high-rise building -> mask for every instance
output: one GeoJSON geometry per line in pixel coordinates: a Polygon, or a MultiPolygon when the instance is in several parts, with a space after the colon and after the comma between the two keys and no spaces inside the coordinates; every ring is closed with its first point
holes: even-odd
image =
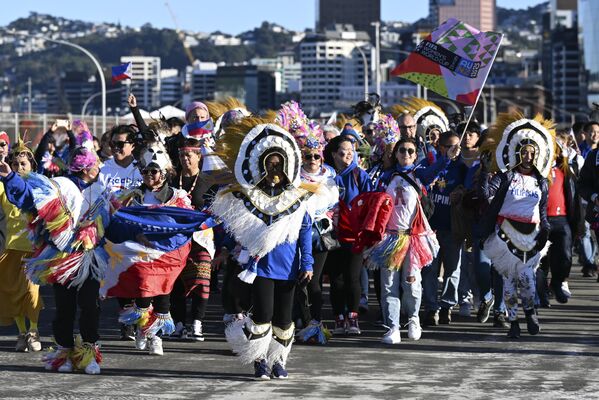
{"type": "MultiPolygon", "coordinates": [[[[337,25],[334,30],[318,34],[309,35],[300,43],[301,81],[302,87],[301,102],[305,110],[312,108],[316,111],[330,111],[335,107],[335,103],[341,99],[340,89],[344,86],[364,86],[365,69],[366,75],[370,75],[370,47],[369,38],[366,32],[358,32],[351,30],[346,26],[337,25]],[[364,58],[367,65],[364,69],[364,58]]],[[[369,78],[369,83],[373,81],[369,78]]]]}
{"type": "MultiPolygon", "coordinates": [[[[132,62],[132,78],[130,91],[136,96],[137,100],[138,106],[145,109],[152,110],[160,107],[160,83],[161,59],[158,57],[134,56],[124,56],[120,58],[121,63],[132,62]]],[[[127,102],[125,91],[123,105],[127,102]]]]}
{"type": "Polygon", "coordinates": [[[188,67],[189,71],[188,72],[189,76],[187,80],[189,83],[189,101],[199,100],[200,101],[205,101],[214,100],[214,96],[216,88],[215,86],[217,69],[217,64],[212,62],[196,62],[192,68],[188,67]]]}
{"type": "Polygon", "coordinates": [[[588,102],[590,106],[592,102],[599,103],[599,23],[596,22],[599,15],[599,1],[593,0],[580,0],[578,6],[578,17],[580,37],[582,40],[582,47],[584,55],[584,62],[587,74],[588,84],[588,102]]]}
{"type": "Polygon", "coordinates": [[[577,1],[559,0],[552,0],[548,11],[543,17],[543,85],[547,93],[547,106],[551,111],[552,117],[558,122],[570,122],[572,115],[585,114],[580,111],[586,109],[587,98],[586,94],[587,90],[586,77],[582,52],[579,45],[577,15],[577,1]]]}
{"type": "Polygon", "coordinates": [[[455,18],[472,26],[482,31],[494,31],[496,27],[496,0],[429,0],[429,17],[431,25],[435,27],[439,25],[450,18],[455,18]]]}
{"type": "Polygon", "coordinates": [[[381,21],[381,0],[317,0],[316,11],[316,32],[323,32],[328,28],[337,24],[351,24],[356,31],[367,31],[373,43],[375,37],[374,32],[374,28],[371,23],[381,21]]]}
{"type": "Polygon", "coordinates": [[[172,105],[181,103],[182,97],[183,81],[180,72],[176,69],[164,69],[160,71],[161,88],[160,95],[161,101],[161,105],[172,105]]]}
{"type": "MultiPolygon", "coordinates": [[[[48,112],[61,114],[66,113],[80,114],[82,110],[83,105],[92,95],[100,90],[99,84],[95,76],[91,76],[87,73],[76,71],[67,71],[62,73],[58,81],[54,82],[48,86],[47,93],[47,100],[48,112]]],[[[87,109],[88,114],[93,112],[94,104],[90,104],[87,109]]]]}
{"type": "Polygon", "coordinates": [[[225,66],[219,67],[216,74],[215,91],[215,101],[222,101],[229,97],[237,98],[243,102],[251,111],[256,112],[268,109],[274,109],[276,106],[276,80],[272,71],[266,70],[254,65],[244,65],[242,66],[225,66]]]}

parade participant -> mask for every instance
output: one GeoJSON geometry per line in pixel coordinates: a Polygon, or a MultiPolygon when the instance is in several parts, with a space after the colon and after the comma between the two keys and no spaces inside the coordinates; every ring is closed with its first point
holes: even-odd
{"type": "Polygon", "coordinates": [[[313,221],[312,230],[312,254],[314,259],[313,276],[307,287],[301,286],[296,289],[296,304],[300,304],[301,308],[308,308],[302,312],[304,328],[297,334],[298,340],[304,342],[325,344],[330,337],[330,333],[322,323],[322,274],[329,248],[333,243],[331,233],[333,229],[332,217],[332,208],[338,203],[339,193],[334,179],[335,175],[334,170],[323,162],[324,135],[322,129],[314,121],[309,121],[297,103],[292,101],[282,105],[281,109],[278,113],[277,123],[291,133],[297,142],[302,154],[301,181],[307,184],[317,185],[322,195],[312,197],[309,201],[308,211],[313,221]],[[310,307],[304,307],[302,303],[307,303],[310,307]]]}
{"type": "Polygon", "coordinates": [[[416,165],[426,159],[430,165],[434,160],[437,152],[434,143],[436,139],[440,134],[449,130],[449,122],[443,110],[433,102],[417,98],[411,98],[406,100],[403,104],[396,105],[392,107],[392,111],[398,115],[397,119],[402,138],[407,137],[415,139],[418,145],[418,155],[416,165]]]}
{"type": "Polygon", "coordinates": [[[396,162],[392,169],[384,178],[388,183],[385,191],[392,197],[394,207],[385,229],[383,240],[365,252],[368,266],[373,269],[380,269],[381,281],[381,299],[384,321],[389,330],[382,338],[382,342],[388,344],[400,344],[400,287],[406,302],[405,312],[408,316],[408,338],[415,340],[420,339],[422,333],[418,314],[422,295],[421,278],[421,270],[431,262],[436,255],[439,247],[435,234],[430,227],[420,204],[420,196],[426,191],[414,172],[414,163],[416,159],[416,142],[412,139],[407,138],[398,140],[393,152],[396,162]]]}
{"type": "MultiPolygon", "coordinates": [[[[338,236],[342,244],[340,248],[329,252],[327,266],[331,282],[331,301],[336,320],[334,334],[346,334],[357,335],[361,334],[358,319],[359,304],[361,295],[360,275],[362,267],[362,258],[360,254],[353,254],[350,250],[351,246],[343,236],[352,236],[352,232],[346,232],[338,229],[338,236]]],[[[353,142],[350,135],[341,135],[331,140],[325,148],[325,162],[336,170],[337,174],[335,178],[340,193],[338,219],[342,221],[347,219],[349,212],[349,206],[352,200],[361,193],[372,191],[372,184],[366,172],[358,167],[355,157],[353,142]]]]}
{"type": "Polygon", "coordinates": [[[68,372],[75,368],[84,370],[88,374],[100,374],[101,355],[97,345],[99,317],[98,290],[106,267],[107,255],[101,247],[104,231],[110,220],[110,192],[97,181],[99,159],[94,152],[83,146],[75,149],[69,157],[69,176],[50,179],[42,175],[31,173],[23,178],[11,171],[6,163],[0,163],[0,174],[5,187],[8,200],[22,210],[34,214],[35,218],[30,226],[35,252],[26,262],[26,274],[32,282],[38,284],[53,284],[56,313],[53,325],[53,333],[58,349],[44,357],[47,369],[68,372]],[[77,305],[80,307],[79,330],[81,334],[82,342],[73,339],[73,328],[77,305]]]}
{"type": "MultiPolygon", "coordinates": [[[[119,199],[123,206],[165,206],[192,209],[191,202],[186,191],[182,189],[174,189],[168,183],[168,179],[173,173],[173,168],[165,148],[161,142],[147,143],[140,154],[139,166],[143,181],[141,185],[123,193],[119,199]]],[[[168,335],[174,332],[175,327],[170,312],[170,295],[175,279],[179,275],[185,264],[186,255],[181,263],[179,270],[173,278],[171,275],[156,277],[152,279],[163,279],[163,294],[148,297],[144,296],[137,297],[132,304],[125,306],[120,313],[119,322],[128,325],[137,325],[135,340],[137,350],[148,350],[150,355],[163,355],[162,340],[158,332],[168,335]]],[[[140,292],[144,287],[148,285],[140,285],[140,292]]],[[[188,255],[189,246],[184,249],[188,255]]],[[[153,247],[148,242],[147,247],[153,247]]]]}
{"type": "Polygon", "coordinates": [[[558,132],[556,138],[558,155],[554,164],[551,169],[551,184],[549,188],[547,206],[547,215],[550,226],[550,230],[548,239],[550,243],[547,256],[542,259],[541,266],[537,271],[537,278],[543,281],[537,288],[541,302],[549,303],[546,288],[546,281],[547,273],[551,270],[551,282],[549,286],[554,294],[557,302],[565,304],[571,296],[568,281],[572,264],[572,252],[573,238],[579,236],[584,230],[584,221],[581,208],[580,198],[576,190],[576,175],[569,162],[567,150],[567,144],[568,132],[558,132]]]}
{"type": "Polygon", "coordinates": [[[76,146],[75,134],[72,129],[72,124],[69,120],[61,121],[60,127],[58,119],[52,125],[48,131],[43,136],[34,153],[37,166],[36,172],[41,173],[49,177],[60,176],[68,172],[67,161],[69,154],[76,146]],[[64,122],[68,123],[64,127],[64,122]]]}
{"type": "Polygon", "coordinates": [[[497,270],[504,277],[504,296],[510,323],[508,338],[517,338],[521,335],[518,320],[518,293],[521,299],[526,318],[528,332],[532,335],[539,333],[540,327],[535,307],[535,271],[545,250],[550,227],[547,217],[547,199],[548,189],[547,178],[550,174],[555,157],[555,143],[553,123],[538,116],[533,120],[525,119],[520,113],[500,114],[490,131],[488,145],[481,147],[481,152],[492,152],[494,159],[493,163],[484,162],[482,173],[499,171],[494,175],[481,180],[480,195],[491,203],[483,219],[482,237],[485,241],[483,249],[497,270]]]}
{"type": "MultiPolygon", "coordinates": [[[[0,258],[0,317],[0,324],[5,325],[16,323],[19,333],[16,346],[18,352],[41,351],[41,344],[37,326],[40,312],[43,307],[43,301],[39,294],[39,286],[29,281],[23,268],[24,260],[32,255],[32,244],[27,236],[26,221],[21,218],[21,211],[8,200],[4,185],[0,185],[0,203],[3,212],[7,219],[7,240],[6,247],[0,258]],[[26,319],[29,319],[29,330],[26,326],[26,319]]],[[[14,173],[24,176],[37,168],[33,153],[20,138],[11,150],[8,161],[14,173]]]]}
{"type": "Polygon", "coordinates": [[[430,267],[423,271],[422,278],[424,307],[426,316],[424,321],[425,325],[447,324],[451,323],[451,310],[458,302],[458,289],[460,278],[460,265],[462,242],[452,234],[451,213],[452,204],[463,188],[464,179],[467,171],[467,167],[456,154],[449,156],[449,149],[459,149],[460,138],[456,132],[448,131],[443,134],[439,142],[439,150],[438,157],[448,159],[449,163],[437,176],[431,187],[429,194],[434,203],[434,212],[429,219],[431,226],[435,231],[441,248],[430,267]],[[443,289],[440,296],[440,302],[437,298],[439,281],[439,272],[443,263],[443,289]]]}
{"type": "Polygon", "coordinates": [[[505,303],[503,299],[503,279],[492,266],[491,262],[481,249],[480,221],[488,206],[488,202],[480,199],[478,195],[478,188],[481,177],[480,171],[481,167],[479,147],[484,140],[479,124],[475,122],[470,122],[467,127],[464,122],[456,128],[457,132],[465,132],[462,143],[461,160],[469,167],[464,180],[464,193],[457,205],[457,210],[452,209],[452,225],[455,221],[460,224],[464,231],[465,243],[462,260],[459,292],[460,298],[461,310],[466,309],[468,316],[470,312],[470,304],[462,301],[467,294],[462,285],[468,281],[466,272],[473,271],[477,293],[480,300],[477,312],[477,321],[485,324],[493,311],[493,321],[494,327],[509,328],[505,314],[505,303]]]}
{"type": "MultiPolygon", "coordinates": [[[[0,131],[0,159],[4,159],[9,155],[10,140],[8,134],[4,131],[0,131]]],[[[0,213],[0,250],[4,251],[6,239],[6,232],[7,228],[6,223],[6,216],[4,213],[0,213]]]]}
{"type": "Polygon", "coordinates": [[[395,164],[393,152],[393,148],[400,137],[399,127],[391,114],[387,115],[382,115],[377,122],[372,124],[374,133],[373,138],[373,143],[370,160],[368,174],[372,182],[374,187],[378,186],[378,180],[382,173],[390,168],[395,164]]]}
{"type": "Polygon", "coordinates": [[[286,130],[264,118],[249,117],[229,127],[217,143],[216,151],[235,175],[236,183],[220,189],[211,207],[212,214],[220,218],[239,246],[238,260],[245,270],[240,274],[242,280],[252,284],[252,316],[231,323],[225,330],[227,340],[243,364],[254,363],[254,376],[258,379],[287,378],[286,362],[291,349],[294,333],[292,318],[293,297],[296,284],[309,282],[312,277],[311,219],[307,209],[307,199],[318,194],[304,189],[301,180],[301,153],[294,139],[286,130]]]}
{"type": "MultiPolygon", "coordinates": [[[[198,341],[204,341],[202,325],[210,293],[211,265],[211,260],[214,253],[214,244],[210,237],[203,238],[206,244],[202,246],[194,241],[185,267],[176,281],[171,294],[171,313],[176,326],[172,336],[178,338],[185,337],[186,309],[186,300],[189,296],[192,301],[191,307],[192,321],[191,338],[198,341]]],[[[173,188],[185,190],[189,195],[193,208],[200,211],[209,205],[211,198],[214,194],[213,183],[211,179],[200,171],[202,159],[201,152],[202,142],[191,139],[186,139],[179,151],[181,171],[170,183],[173,188]]]]}
{"type": "MultiPolygon", "coordinates": [[[[135,147],[135,142],[137,133],[132,125],[117,125],[110,130],[108,142],[112,157],[106,160],[100,170],[99,181],[108,188],[117,196],[127,190],[140,185],[142,180],[137,163],[133,154],[135,147]]],[[[120,328],[121,340],[135,340],[135,330],[133,326],[129,325],[121,324],[120,328]]],[[[130,299],[125,299],[119,298],[118,300],[121,310],[132,301],[130,299]]]]}

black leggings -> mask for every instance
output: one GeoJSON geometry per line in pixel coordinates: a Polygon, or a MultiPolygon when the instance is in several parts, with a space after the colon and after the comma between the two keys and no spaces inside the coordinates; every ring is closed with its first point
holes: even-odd
{"type": "Polygon", "coordinates": [[[56,283],[53,285],[56,310],[55,318],[53,322],[53,333],[57,344],[64,347],[74,347],[74,342],[73,333],[77,307],[80,307],[79,322],[79,330],[84,342],[95,343],[99,338],[99,319],[100,313],[99,298],[99,291],[100,283],[94,279],[88,278],[79,289],[73,287],[69,288],[63,285],[56,283]]]}
{"type": "Polygon", "coordinates": [[[276,280],[257,276],[254,281],[252,290],[253,310],[252,319],[257,324],[263,324],[271,322],[273,325],[283,329],[287,329],[291,326],[292,320],[292,313],[294,293],[296,281],[276,280]]]}
{"type": "MultiPolygon", "coordinates": [[[[174,285],[170,296],[171,308],[171,315],[176,324],[178,322],[186,323],[187,309],[187,299],[185,296],[185,290],[183,282],[181,279],[177,279],[174,285]]],[[[203,320],[205,316],[205,312],[207,307],[208,299],[203,298],[194,291],[192,291],[189,296],[191,299],[191,312],[193,320],[203,320]]]]}
{"type": "Polygon", "coordinates": [[[329,252],[326,263],[331,285],[331,303],[335,316],[345,314],[346,308],[348,312],[358,312],[358,308],[361,295],[360,275],[363,262],[360,254],[353,254],[349,249],[342,248],[329,252]]]}
{"type": "Polygon", "coordinates": [[[241,268],[237,262],[231,257],[229,257],[224,268],[222,287],[222,300],[224,312],[226,314],[237,314],[249,310],[251,306],[251,297],[252,285],[246,283],[240,280],[237,275],[241,272],[241,268]]]}
{"type": "Polygon", "coordinates": [[[317,321],[321,321],[322,317],[322,307],[323,303],[322,294],[322,273],[327,257],[328,251],[315,253],[313,255],[314,260],[313,269],[313,276],[309,283],[307,288],[309,297],[311,318],[317,321]]]}
{"type": "Polygon", "coordinates": [[[169,312],[170,306],[170,295],[160,295],[152,297],[140,298],[135,299],[135,303],[138,308],[148,308],[152,303],[153,307],[153,312],[158,313],[165,314],[169,312]]]}

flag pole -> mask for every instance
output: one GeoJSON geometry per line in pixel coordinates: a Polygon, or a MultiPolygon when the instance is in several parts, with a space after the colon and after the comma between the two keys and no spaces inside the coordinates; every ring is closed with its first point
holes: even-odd
{"type": "Polygon", "coordinates": [[[491,61],[491,68],[488,70],[482,85],[477,95],[475,102],[472,107],[471,111],[465,125],[462,133],[460,137],[460,143],[461,143],[465,135],[467,129],[479,100],[482,93],[491,69],[497,55],[503,39],[503,35],[501,35],[499,43],[491,61]]]}

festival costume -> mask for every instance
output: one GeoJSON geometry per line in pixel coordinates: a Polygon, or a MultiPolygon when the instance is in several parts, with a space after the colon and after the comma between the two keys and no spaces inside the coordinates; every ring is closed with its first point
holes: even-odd
{"type": "MultiPolygon", "coordinates": [[[[4,251],[0,256],[0,304],[0,325],[12,325],[16,318],[27,318],[36,326],[38,321],[40,312],[43,307],[43,301],[39,294],[39,286],[33,283],[27,278],[23,267],[25,259],[31,256],[33,250],[32,245],[27,235],[27,222],[19,209],[9,202],[3,184],[0,187],[0,204],[6,219],[6,245],[4,251]]],[[[25,153],[31,155],[30,160],[33,160],[33,154],[20,139],[10,152],[15,156],[25,153]]],[[[37,347],[28,346],[17,350],[24,351],[30,350],[38,351],[37,347]]],[[[19,332],[21,336],[27,337],[27,332],[19,332]]],[[[36,331],[28,333],[37,335],[36,331]]],[[[34,160],[31,167],[35,166],[34,160]]]]}
{"type": "MultiPolygon", "coordinates": [[[[49,179],[41,174],[32,173],[22,178],[13,172],[3,179],[8,200],[22,210],[31,214],[30,239],[34,245],[35,253],[26,262],[26,274],[34,284],[53,284],[56,304],[56,315],[53,325],[54,337],[60,349],[44,358],[47,368],[57,370],[66,363],[67,367],[81,369],[93,374],[100,372],[99,365],[101,358],[95,342],[99,339],[98,330],[99,311],[98,300],[98,288],[107,265],[107,255],[101,246],[104,231],[110,220],[111,196],[100,183],[87,183],[74,175],[49,179]],[[81,308],[79,326],[83,342],[79,345],[73,341],[73,323],[77,303],[81,308]]],[[[97,163],[97,156],[87,149],[77,148],[79,154],[72,159],[69,168],[73,173],[94,167],[97,163]]]]}
{"type": "Polygon", "coordinates": [[[234,238],[240,248],[238,260],[244,269],[240,275],[241,280],[253,283],[253,315],[231,323],[225,330],[227,340],[243,364],[254,362],[256,378],[268,378],[271,367],[274,377],[286,377],[285,365],[290,351],[294,332],[291,317],[295,282],[300,272],[312,270],[311,216],[308,212],[307,198],[318,195],[318,191],[311,192],[303,187],[300,176],[301,160],[300,151],[293,137],[284,129],[263,118],[248,117],[229,127],[216,145],[216,152],[234,173],[237,183],[219,190],[211,207],[212,213],[223,221],[225,228],[234,238]],[[271,154],[276,154],[283,164],[276,176],[282,184],[268,185],[265,179],[268,173],[265,162],[271,154]]]}
{"type": "MultiPolygon", "coordinates": [[[[161,339],[155,337],[159,332],[168,335],[174,332],[175,326],[170,314],[170,303],[169,298],[175,281],[185,266],[191,247],[191,242],[184,237],[186,243],[166,255],[170,260],[171,268],[167,271],[151,271],[145,272],[143,267],[129,267],[118,276],[118,280],[123,282],[123,290],[130,290],[133,283],[137,288],[135,303],[124,308],[120,313],[119,322],[129,325],[137,324],[138,329],[136,340],[136,346],[141,350],[148,348],[151,354],[162,355],[161,339]],[[153,345],[147,346],[149,340],[153,345]]],[[[165,182],[160,190],[155,192],[150,190],[143,185],[123,194],[121,200],[122,204],[127,207],[144,206],[151,206],[156,212],[156,218],[160,222],[160,207],[175,207],[181,209],[193,209],[187,193],[181,189],[173,189],[165,182]]],[[[173,167],[164,147],[161,143],[156,142],[147,146],[141,155],[140,164],[142,168],[157,168],[163,176],[173,167]]],[[[207,248],[211,242],[211,235],[205,231],[198,231],[193,236],[201,237],[200,242],[205,243],[207,248]]],[[[116,254],[116,245],[110,243],[108,247],[111,254],[116,254]]],[[[153,249],[147,249],[148,255],[153,249]]],[[[158,257],[164,257],[161,252],[158,257]]]]}
{"type": "MultiPolygon", "coordinates": [[[[494,162],[491,167],[499,172],[490,179],[482,179],[480,190],[484,199],[492,199],[483,222],[484,252],[491,260],[495,268],[504,278],[504,296],[508,312],[508,317],[516,334],[510,337],[516,337],[519,332],[517,325],[518,296],[519,292],[528,321],[536,317],[534,308],[535,288],[534,274],[542,256],[546,253],[549,224],[547,217],[547,201],[548,189],[547,180],[555,159],[555,143],[553,125],[551,121],[547,121],[538,116],[533,120],[526,119],[518,114],[501,114],[488,136],[497,143],[496,149],[484,145],[480,148],[482,153],[494,150],[494,162]],[[520,162],[519,156],[523,146],[533,146],[535,155],[533,172],[528,176],[518,172],[517,167],[520,162]]],[[[538,333],[538,321],[537,328],[530,333],[538,333]]]]}
{"type": "MultiPolygon", "coordinates": [[[[317,172],[311,174],[302,168],[300,173],[302,182],[317,187],[321,195],[311,197],[309,201],[310,206],[308,211],[313,221],[312,230],[312,248],[314,260],[313,270],[314,274],[307,286],[300,285],[295,289],[296,302],[301,310],[301,318],[305,327],[297,333],[297,339],[305,343],[312,343],[325,344],[332,335],[321,321],[322,295],[322,287],[321,276],[328,252],[327,239],[332,237],[331,233],[333,229],[332,210],[338,201],[339,193],[334,179],[336,174],[331,167],[323,163],[317,172]]],[[[321,161],[325,143],[322,129],[313,121],[309,121],[297,103],[292,101],[282,105],[277,115],[277,122],[292,134],[302,151],[315,150],[321,157],[321,161]]]]}

